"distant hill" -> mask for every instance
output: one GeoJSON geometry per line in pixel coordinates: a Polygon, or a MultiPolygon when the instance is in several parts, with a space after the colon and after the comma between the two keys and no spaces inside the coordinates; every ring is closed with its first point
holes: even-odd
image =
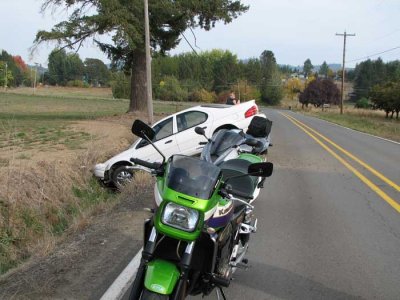
{"type": "MultiPolygon", "coordinates": [[[[303,71],[303,66],[301,65],[296,66],[287,64],[279,64],[280,67],[288,67],[294,70],[297,70],[301,72],[303,71]]],[[[341,70],[341,64],[337,63],[331,63],[327,65],[329,66],[329,68],[335,72],[336,72],[339,70],[341,70]]],[[[314,72],[318,72],[320,68],[320,65],[315,65],[313,71],[314,72]]],[[[250,60],[248,59],[239,59],[244,63],[246,63],[250,60]]],[[[346,67],[346,70],[352,70],[355,68],[350,68],[346,67]]]]}
{"type": "MultiPolygon", "coordinates": [[[[330,63],[332,64],[328,64],[328,67],[335,72],[338,72],[336,71],[341,70],[342,65],[337,63],[330,63]]],[[[294,69],[298,69],[301,73],[303,70],[303,66],[293,66],[289,65],[290,67],[294,69]]],[[[315,65],[313,71],[314,72],[318,72],[321,66],[322,65],[315,65]]],[[[346,67],[346,70],[352,70],[355,68],[352,68],[346,67]]]]}

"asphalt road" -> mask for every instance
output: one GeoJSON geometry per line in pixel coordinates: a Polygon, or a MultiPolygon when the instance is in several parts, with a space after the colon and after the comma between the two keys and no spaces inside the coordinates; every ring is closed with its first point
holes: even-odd
{"type": "MultiPolygon", "coordinates": [[[[272,136],[273,145],[267,158],[275,164],[274,174],[267,182],[256,204],[256,214],[258,218],[258,232],[252,236],[248,256],[250,268],[246,270],[238,270],[230,287],[224,290],[228,299],[400,299],[400,192],[396,189],[400,183],[400,145],[353,131],[313,118],[303,116],[286,111],[267,110],[266,114],[273,121],[272,136]],[[317,134],[322,135],[361,161],[364,167],[317,134]],[[299,127],[300,125],[315,137],[317,141],[299,127]],[[370,172],[379,172],[380,178],[370,172]],[[289,117],[295,118],[299,123],[289,117]]],[[[218,299],[215,294],[207,299],[218,299]]]]}

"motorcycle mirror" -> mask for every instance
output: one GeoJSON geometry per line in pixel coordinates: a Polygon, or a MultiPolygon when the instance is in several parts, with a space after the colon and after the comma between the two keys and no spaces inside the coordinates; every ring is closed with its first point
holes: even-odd
{"type": "Polygon", "coordinates": [[[164,164],[166,159],[164,155],[152,141],[154,138],[156,134],[154,130],[149,126],[141,120],[138,119],[133,122],[132,129],[131,128],[132,133],[136,135],[151,144],[159,154],[163,157],[163,161],[162,164],[164,164]]]}
{"type": "Polygon", "coordinates": [[[205,130],[201,127],[195,127],[195,132],[200,135],[204,135],[203,136],[205,135],[205,130]]]}
{"type": "Polygon", "coordinates": [[[155,133],[153,129],[145,123],[142,121],[137,119],[134,122],[131,130],[133,134],[146,140],[150,140],[151,141],[155,137],[155,133]]]}
{"type": "Polygon", "coordinates": [[[266,177],[270,177],[272,175],[273,171],[273,163],[269,162],[264,162],[260,163],[254,163],[248,166],[248,174],[254,176],[266,177]]]}
{"type": "Polygon", "coordinates": [[[204,136],[207,140],[208,142],[212,142],[213,141],[206,136],[204,128],[200,127],[195,127],[195,132],[200,135],[204,136]]]}

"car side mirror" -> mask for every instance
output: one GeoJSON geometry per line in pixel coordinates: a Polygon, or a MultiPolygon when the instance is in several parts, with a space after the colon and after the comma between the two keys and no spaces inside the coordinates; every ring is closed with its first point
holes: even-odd
{"type": "Polygon", "coordinates": [[[259,163],[254,163],[248,166],[248,174],[252,176],[269,177],[272,175],[273,171],[273,163],[269,162],[263,162],[259,163]]]}
{"type": "Polygon", "coordinates": [[[144,138],[142,139],[148,140],[146,139],[153,140],[154,138],[156,133],[155,132],[152,128],[142,121],[137,119],[134,122],[131,129],[132,133],[139,137],[144,138]]]}
{"type": "Polygon", "coordinates": [[[195,132],[200,135],[204,135],[203,136],[205,135],[205,130],[201,127],[195,127],[195,132]]]}

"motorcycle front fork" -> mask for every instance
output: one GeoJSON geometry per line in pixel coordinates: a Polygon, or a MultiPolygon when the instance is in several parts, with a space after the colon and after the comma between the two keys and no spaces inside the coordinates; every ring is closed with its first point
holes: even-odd
{"type": "MultiPolygon", "coordinates": [[[[146,269],[149,262],[153,259],[155,250],[157,245],[157,232],[155,228],[156,227],[152,227],[151,232],[143,251],[141,260],[131,292],[129,299],[134,300],[139,299],[141,293],[144,287],[144,278],[146,269]]],[[[180,262],[181,274],[178,282],[173,294],[171,296],[171,300],[179,300],[184,298],[183,294],[184,294],[189,273],[195,242],[193,241],[187,244],[184,254],[180,262]]]]}

